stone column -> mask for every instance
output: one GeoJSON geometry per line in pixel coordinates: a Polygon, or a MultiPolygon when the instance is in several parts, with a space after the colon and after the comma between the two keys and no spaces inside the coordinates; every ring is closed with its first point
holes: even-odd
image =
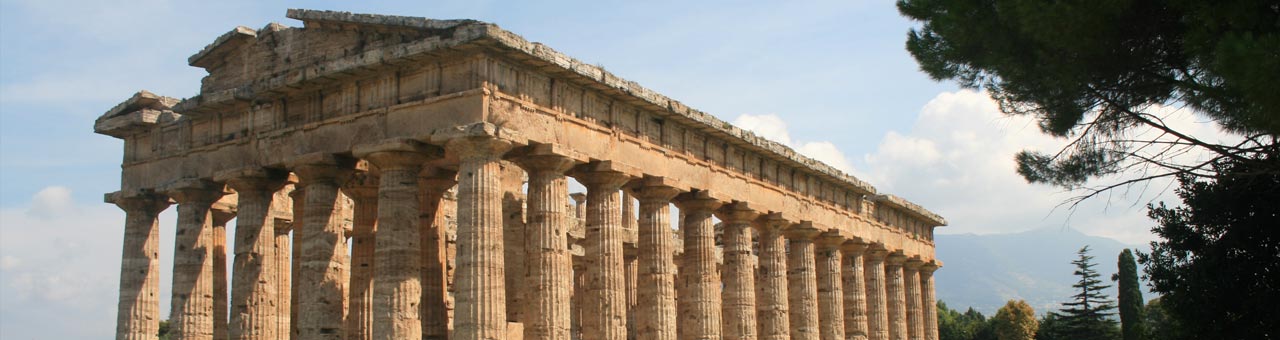
{"type": "Polygon", "coordinates": [[[923,319],[924,330],[923,335],[926,340],[939,340],[936,301],[933,273],[940,266],[935,262],[927,262],[919,271],[921,286],[923,319]]]}
{"type": "Polygon", "coordinates": [[[169,198],[149,193],[127,193],[118,192],[106,195],[106,201],[116,205],[126,212],[121,268],[116,340],[157,340],[160,317],[159,312],[159,230],[157,218],[159,213],[169,206],[169,198]]]}
{"type": "Polygon", "coordinates": [[[276,193],[273,200],[274,228],[274,257],[277,263],[273,266],[272,281],[276,283],[278,300],[276,314],[277,325],[276,332],[280,339],[290,339],[293,335],[291,326],[292,306],[292,276],[291,269],[293,260],[290,234],[295,225],[299,225],[301,216],[294,214],[295,201],[293,197],[295,193],[299,193],[296,184],[297,180],[295,176],[289,176],[289,183],[282,189],[276,193]]]}
{"type": "Polygon", "coordinates": [[[442,151],[413,140],[397,139],[370,145],[357,146],[354,151],[356,155],[369,161],[379,170],[377,209],[377,231],[375,235],[375,265],[373,295],[373,338],[377,340],[422,339],[422,322],[419,315],[422,291],[421,259],[422,255],[419,188],[418,177],[424,162],[429,159],[442,157],[442,151]]]}
{"type": "Polygon", "coordinates": [[[845,326],[846,338],[853,340],[868,340],[868,323],[865,278],[863,260],[863,254],[867,247],[865,243],[851,241],[845,243],[841,249],[844,253],[843,276],[844,292],[845,326]]]}
{"type": "Polygon", "coordinates": [[[716,214],[722,222],[724,292],[723,293],[723,338],[727,340],[757,340],[756,303],[754,265],[751,253],[752,243],[751,224],[759,215],[744,202],[736,202],[719,209],[716,214]]]}
{"type": "Polygon", "coordinates": [[[167,194],[178,203],[178,220],[175,241],[174,262],[170,318],[172,334],[176,335],[176,339],[187,339],[206,340],[213,339],[214,318],[213,291],[212,217],[210,211],[211,205],[224,194],[222,185],[203,180],[183,180],[167,188],[167,194]]]}
{"type": "MultiPolygon", "coordinates": [[[[511,323],[520,323],[522,327],[528,322],[524,313],[528,306],[527,300],[529,287],[526,283],[528,279],[526,258],[528,255],[525,244],[528,238],[524,212],[526,203],[524,188],[527,175],[519,166],[508,161],[502,161],[500,165],[501,171],[501,187],[503,191],[502,213],[503,219],[504,256],[507,315],[507,321],[511,323]]],[[[523,334],[522,330],[518,333],[523,334]]]]}
{"type": "Polygon", "coordinates": [[[378,189],[379,177],[371,170],[356,172],[341,189],[353,200],[353,229],[351,235],[351,265],[348,294],[348,310],[345,324],[346,332],[346,340],[373,340],[373,281],[376,270],[375,256],[376,246],[375,234],[378,216],[378,189]]]}
{"type": "Polygon", "coordinates": [[[237,216],[237,208],[235,202],[235,194],[225,196],[211,206],[210,212],[212,220],[212,226],[210,239],[211,243],[213,278],[213,318],[214,322],[213,335],[213,340],[228,340],[228,296],[226,224],[237,216]]]}
{"type": "Polygon", "coordinates": [[[620,188],[630,180],[629,175],[619,170],[613,162],[597,162],[584,165],[581,169],[575,171],[577,180],[587,187],[587,199],[586,236],[584,242],[584,256],[587,261],[587,273],[582,326],[584,339],[626,340],[626,300],[623,244],[624,234],[622,223],[620,188]]]}
{"type": "Polygon", "coordinates": [[[654,177],[646,177],[631,190],[639,200],[638,251],[637,299],[642,302],[635,307],[637,339],[656,340],[676,340],[677,318],[675,280],[676,271],[673,255],[675,248],[674,236],[670,224],[670,202],[680,191],[674,187],[674,182],[669,179],[654,177]]]}
{"type": "Polygon", "coordinates": [[[527,261],[529,298],[524,315],[528,318],[524,328],[524,340],[537,340],[569,339],[571,326],[570,313],[570,302],[573,286],[573,271],[567,232],[574,220],[570,212],[565,209],[568,199],[568,183],[565,173],[576,162],[572,159],[555,153],[552,147],[548,145],[516,160],[527,172],[529,179],[527,199],[527,261]]]}
{"type": "Polygon", "coordinates": [[[635,306],[637,302],[638,264],[637,232],[636,199],[628,192],[624,190],[622,194],[622,223],[625,235],[624,246],[624,254],[626,309],[627,340],[637,339],[635,306]]]}
{"type": "Polygon", "coordinates": [[[502,202],[503,189],[500,184],[500,162],[502,155],[512,147],[508,141],[487,137],[460,137],[449,141],[446,147],[450,153],[456,155],[460,161],[458,176],[458,212],[455,298],[456,304],[453,337],[459,339],[496,340],[505,338],[507,322],[505,287],[502,202]]]}
{"type": "Polygon", "coordinates": [[[845,335],[843,278],[842,271],[842,255],[839,249],[845,239],[837,234],[825,233],[817,239],[816,266],[818,285],[818,299],[820,332],[822,340],[845,340],[845,335]]]}
{"type": "Polygon", "coordinates": [[[760,250],[757,278],[758,283],[757,306],[759,336],[761,340],[790,340],[789,306],[788,302],[789,292],[787,284],[786,241],[781,230],[790,223],[775,214],[769,214],[758,219],[756,225],[759,232],[759,244],[760,250]]]}
{"type": "Polygon", "coordinates": [[[573,193],[569,195],[574,201],[574,214],[577,219],[581,220],[585,220],[586,216],[586,205],[585,205],[587,197],[586,193],[573,193]]]}
{"type": "Polygon", "coordinates": [[[920,288],[919,271],[923,262],[917,259],[910,259],[903,265],[903,273],[905,281],[906,315],[907,338],[911,340],[923,340],[923,335],[924,329],[923,324],[920,288]]]}
{"type": "Polygon", "coordinates": [[[815,249],[814,238],[821,232],[806,223],[793,226],[785,231],[788,241],[788,277],[791,335],[791,340],[816,340],[820,339],[819,318],[817,302],[818,295],[817,288],[815,249]]]}
{"type": "Polygon", "coordinates": [[[448,286],[448,272],[449,262],[446,214],[442,202],[446,193],[457,184],[457,175],[454,171],[428,167],[423,169],[419,182],[420,197],[419,222],[423,231],[421,235],[422,243],[422,289],[421,314],[423,335],[425,340],[445,340],[448,336],[450,321],[448,302],[449,295],[448,286]]]}
{"type": "Polygon", "coordinates": [[[237,219],[234,248],[231,306],[229,329],[230,338],[236,340],[271,340],[284,338],[286,334],[278,334],[279,324],[277,317],[279,298],[278,287],[273,276],[277,262],[275,248],[276,244],[275,218],[269,213],[276,192],[286,184],[287,174],[263,169],[245,169],[219,173],[217,177],[237,192],[237,219]]]}
{"type": "Polygon", "coordinates": [[[905,295],[903,267],[906,257],[899,253],[889,254],[885,262],[886,291],[887,299],[887,311],[889,318],[888,328],[889,339],[894,340],[906,340],[908,335],[906,324],[906,299],[905,295]]]}
{"type": "Polygon", "coordinates": [[[682,288],[679,292],[679,305],[680,335],[682,339],[721,339],[722,325],[721,305],[722,301],[721,282],[715,256],[716,249],[714,225],[712,221],[712,213],[723,204],[709,195],[705,190],[680,195],[675,201],[684,216],[681,227],[683,234],[684,250],[679,275],[682,288]]]}
{"type": "Polygon", "coordinates": [[[299,338],[298,326],[299,298],[299,281],[301,283],[302,239],[305,222],[305,208],[306,196],[305,187],[300,183],[295,183],[295,189],[291,194],[293,205],[293,211],[292,232],[289,250],[290,254],[289,277],[290,297],[288,307],[290,313],[288,318],[290,338],[295,340],[299,338]]]}
{"type": "Polygon", "coordinates": [[[880,245],[875,245],[867,250],[864,256],[864,269],[867,307],[868,315],[868,335],[871,340],[889,340],[889,315],[887,309],[888,299],[886,291],[885,268],[885,259],[888,252],[880,245]]]}
{"type": "Polygon", "coordinates": [[[301,214],[295,211],[295,218],[303,221],[301,228],[294,227],[295,240],[294,244],[297,267],[295,281],[297,315],[293,318],[296,328],[294,340],[337,340],[343,337],[344,278],[343,263],[348,249],[342,218],[336,211],[339,198],[339,184],[345,182],[351,171],[352,161],[325,154],[310,154],[298,158],[291,162],[293,170],[297,175],[303,188],[303,210],[301,214]]]}

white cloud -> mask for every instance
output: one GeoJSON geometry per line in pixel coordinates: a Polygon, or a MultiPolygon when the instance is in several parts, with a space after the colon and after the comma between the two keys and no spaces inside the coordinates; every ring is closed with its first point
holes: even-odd
{"type": "Polygon", "coordinates": [[[32,198],[31,207],[27,210],[27,214],[31,216],[43,219],[55,218],[69,212],[73,209],[73,203],[71,197],[71,190],[63,186],[51,186],[43,189],[36,193],[32,198]]]}
{"type": "Polygon", "coordinates": [[[733,124],[741,128],[751,131],[760,136],[791,147],[801,154],[827,164],[848,174],[855,174],[855,169],[844,153],[833,143],[826,141],[812,141],[802,142],[792,141],[786,122],[777,115],[769,114],[757,115],[743,114],[734,119],[733,124]]]}

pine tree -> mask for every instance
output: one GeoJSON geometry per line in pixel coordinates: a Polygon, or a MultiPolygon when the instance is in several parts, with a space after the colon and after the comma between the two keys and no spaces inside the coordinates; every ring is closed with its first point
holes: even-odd
{"type": "Polygon", "coordinates": [[[1118,329],[1115,321],[1109,318],[1116,308],[1114,304],[1102,290],[1112,286],[1103,285],[1099,275],[1094,269],[1093,256],[1088,255],[1089,247],[1085,246],[1078,251],[1079,258],[1072,262],[1077,268],[1074,273],[1080,279],[1072,287],[1080,291],[1072,297],[1072,301],[1063,303],[1064,308],[1059,312],[1065,326],[1064,331],[1071,339],[1084,340],[1110,340],[1118,338],[1118,329]]]}
{"type": "Polygon", "coordinates": [[[1118,258],[1118,274],[1112,278],[1118,282],[1119,289],[1118,298],[1119,308],[1118,308],[1124,340],[1142,340],[1146,338],[1145,323],[1143,306],[1144,302],[1139,284],[1135,259],[1130,249],[1123,249],[1118,258]]]}

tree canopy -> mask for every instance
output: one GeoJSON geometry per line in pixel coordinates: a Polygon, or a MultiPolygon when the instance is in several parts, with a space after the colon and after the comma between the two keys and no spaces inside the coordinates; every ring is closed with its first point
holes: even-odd
{"type": "Polygon", "coordinates": [[[1034,340],[1039,326],[1034,309],[1023,300],[1009,300],[1007,304],[998,310],[992,321],[995,333],[998,340],[1034,340]]]}
{"type": "Polygon", "coordinates": [[[1217,159],[1242,159],[1275,144],[1280,133],[1280,83],[1274,79],[1280,70],[1280,4],[1266,0],[1203,1],[1189,0],[1137,0],[1049,2],[1029,0],[898,0],[900,13],[923,24],[909,32],[906,47],[927,74],[938,80],[953,80],[965,87],[987,89],[1005,114],[1033,116],[1045,134],[1071,139],[1069,144],[1058,152],[1023,151],[1016,156],[1019,173],[1030,182],[1077,188],[1093,177],[1123,172],[1141,173],[1140,178],[1095,188],[1095,193],[1130,182],[1179,175],[1212,176],[1210,164],[1217,159]],[[1161,106],[1186,107],[1242,137],[1241,143],[1216,144],[1174,129],[1156,109],[1161,106]],[[1177,156],[1198,150],[1213,155],[1209,161],[1188,161],[1177,156]],[[1132,133],[1144,127],[1159,131],[1158,137],[1135,137],[1132,133]]]}
{"type": "Polygon", "coordinates": [[[1142,290],[1139,283],[1135,258],[1131,250],[1125,249],[1118,255],[1118,273],[1113,276],[1113,281],[1117,281],[1119,290],[1118,297],[1118,308],[1124,340],[1146,340],[1146,333],[1143,306],[1142,290]]]}

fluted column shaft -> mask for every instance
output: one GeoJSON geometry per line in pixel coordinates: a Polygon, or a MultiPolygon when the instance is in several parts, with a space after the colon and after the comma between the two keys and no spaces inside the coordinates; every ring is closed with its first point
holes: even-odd
{"type": "Polygon", "coordinates": [[[159,282],[160,278],[159,259],[159,230],[157,217],[160,212],[169,206],[169,198],[157,195],[149,194],[127,196],[117,194],[107,199],[126,212],[121,268],[116,340],[157,340],[160,317],[159,312],[159,282]]]}
{"type": "Polygon", "coordinates": [[[277,262],[275,255],[275,219],[269,214],[275,192],[285,184],[283,174],[272,174],[262,170],[246,174],[238,174],[227,180],[228,185],[236,191],[238,195],[233,265],[229,335],[232,340],[272,340],[282,338],[282,334],[277,334],[279,326],[277,317],[278,287],[273,276],[277,262]]]}
{"type": "Polygon", "coordinates": [[[933,273],[939,267],[933,263],[929,263],[921,268],[920,275],[922,298],[922,306],[924,330],[923,336],[927,340],[939,340],[936,301],[933,273]]]}
{"type": "Polygon", "coordinates": [[[294,248],[298,250],[297,268],[295,281],[297,314],[294,321],[296,327],[295,340],[337,340],[343,338],[345,273],[344,263],[348,246],[341,218],[336,212],[339,196],[339,183],[343,183],[351,170],[330,157],[326,157],[315,161],[297,165],[293,170],[298,176],[303,187],[302,228],[295,228],[295,239],[294,248]]]}
{"type": "Polygon", "coordinates": [[[903,264],[906,258],[901,255],[897,254],[892,254],[885,261],[886,290],[887,298],[887,311],[889,318],[889,339],[894,340],[906,340],[908,336],[906,322],[906,300],[904,283],[903,264]]]}
{"type": "Polygon", "coordinates": [[[423,177],[419,179],[421,195],[419,222],[423,230],[421,234],[422,254],[422,292],[421,313],[423,338],[427,340],[443,340],[447,339],[450,324],[447,300],[449,296],[447,268],[449,260],[447,252],[447,234],[446,217],[440,204],[448,190],[457,184],[455,172],[434,168],[424,168],[423,177]]]}
{"type": "Polygon", "coordinates": [[[524,315],[529,319],[524,328],[524,340],[539,340],[569,339],[571,326],[570,313],[570,302],[573,286],[572,258],[569,252],[567,233],[573,220],[566,208],[568,199],[568,181],[564,174],[574,163],[570,158],[554,155],[538,155],[524,157],[517,162],[526,169],[529,177],[527,200],[527,243],[525,248],[528,256],[529,298],[524,315]]]}
{"type": "Polygon", "coordinates": [[[842,277],[842,255],[839,248],[844,241],[843,237],[832,235],[824,235],[817,241],[816,265],[818,284],[818,299],[821,340],[844,340],[846,335],[844,316],[844,297],[842,277]]]}
{"type": "Polygon", "coordinates": [[[679,274],[681,283],[678,300],[679,305],[680,335],[681,339],[689,340],[722,339],[722,286],[715,256],[715,232],[712,217],[713,211],[721,206],[721,202],[703,195],[703,191],[683,195],[676,200],[684,217],[681,229],[683,233],[684,250],[679,274]]]}
{"type": "Polygon", "coordinates": [[[814,238],[819,232],[815,229],[796,226],[786,232],[789,244],[788,263],[788,277],[791,336],[791,340],[816,340],[820,338],[816,268],[815,249],[814,238]]]}
{"type": "Polygon", "coordinates": [[[919,273],[919,269],[922,264],[919,260],[912,259],[905,263],[903,267],[903,271],[905,283],[906,315],[907,338],[911,340],[923,340],[923,334],[924,332],[921,301],[919,273]]]}
{"type": "Polygon", "coordinates": [[[866,243],[848,242],[841,248],[844,254],[843,274],[845,314],[845,326],[846,338],[852,340],[863,340],[868,339],[868,324],[865,279],[865,271],[863,261],[866,243]]]}
{"type": "Polygon", "coordinates": [[[376,269],[376,242],[375,235],[378,216],[378,177],[370,171],[364,171],[355,174],[342,189],[353,201],[353,226],[350,240],[351,244],[351,265],[348,289],[348,308],[345,325],[346,329],[346,340],[373,340],[373,282],[376,269]]]}
{"type": "Polygon", "coordinates": [[[644,301],[635,307],[637,339],[656,340],[675,340],[677,336],[677,316],[675,282],[676,269],[673,257],[675,249],[674,235],[670,226],[670,202],[679,192],[675,187],[647,182],[662,181],[657,178],[646,178],[645,182],[633,189],[635,196],[639,199],[638,252],[637,300],[644,301]]]}
{"type": "Polygon", "coordinates": [[[185,183],[182,188],[169,191],[168,195],[178,202],[178,219],[175,245],[170,322],[175,339],[213,340],[214,317],[213,289],[212,217],[210,211],[212,204],[223,195],[221,187],[215,184],[199,181],[195,183],[185,183]]]}
{"type": "Polygon", "coordinates": [[[751,255],[752,248],[751,223],[759,215],[742,203],[736,203],[722,207],[717,213],[722,223],[724,288],[723,297],[723,338],[727,340],[757,340],[756,302],[753,259],[751,255]]]}
{"type": "Polygon", "coordinates": [[[887,310],[888,298],[886,290],[885,267],[885,259],[887,252],[880,248],[874,248],[867,251],[864,260],[864,271],[866,278],[865,283],[868,313],[868,335],[871,340],[889,340],[889,315],[887,310]]]}
{"type": "Polygon", "coordinates": [[[786,240],[783,236],[782,229],[788,222],[767,215],[758,222],[760,254],[757,279],[758,281],[757,308],[759,336],[760,340],[785,340],[790,339],[789,307],[789,293],[787,275],[786,240]]]}
{"type": "Polygon", "coordinates": [[[622,340],[626,339],[626,293],[623,242],[625,236],[622,224],[620,187],[630,179],[625,174],[613,171],[584,171],[575,177],[587,187],[586,230],[584,245],[584,256],[588,262],[582,326],[584,339],[622,340]]]}
{"type": "Polygon", "coordinates": [[[379,171],[377,209],[377,230],[375,234],[375,265],[373,295],[373,340],[422,339],[421,307],[422,283],[421,265],[422,255],[419,188],[418,180],[422,165],[428,158],[429,149],[419,142],[410,140],[396,140],[375,145],[356,147],[355,153],[376,166],[379,171]]]}
{"type": "Polygon", "coordinates": [[[446,147],[459,158],[458,193],[457,261],[455,299],[456,303],[453,338],[472,340],[496,340],[506,338],[506,299],[503,230],[501,174],[500,158],[510,147],[510,143],[489,137],[462,137],[450,141],[446,147]]]}
{"type": "Polygon", "coordinates": [[[228,311],[228,302],[227,243],[226,224],[232,219],[236,217],[236,207],[220,201],[214,204],[211,210],[212,223],[211,236],[211,247],[213,275],[213,318],[214,322],[213,335],[213,340],[227,340],[229,324],[228,311]]]}
{"type": "Polygon", "coordinates": [[[298,215],[295,197],[300,197],[300,192],[296,184],[287,184],[275,198],[284,201],[281,205],[289,209],[288,219],[284,219],[285,216],[275,216],[275,254],[276,264],[273,270],[273,281],[277,286],[278,301],[276,314],[277,326],[276,333],[280,339],[291,339],[293,335],[291,324],[293,308],[293,276],[292,271],[293,251],[290,234],[301,222],[301,215],[298,215]]]}

